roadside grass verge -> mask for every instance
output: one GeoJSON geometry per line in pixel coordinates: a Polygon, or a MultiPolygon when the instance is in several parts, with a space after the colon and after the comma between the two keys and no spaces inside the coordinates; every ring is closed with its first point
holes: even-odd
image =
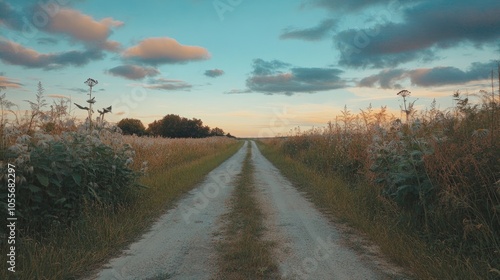
{"type": "Polygon", "coordinates": [[[253,175],[254,171],[254,167],[251,161],[251,145],[249,145],[241,173],[238,178],[233,196],[231,202],[231,209],[226,218],[227,223],[222,231],[223,238],[217,249],[219,253],[219,273],[216,279],[279,279],[278,272],[278,267],[272,256],[271,249],[274,246],[272,242],[260,240],[265,229],[263,223],[263,214],[259,208],[258,203],[255,197],[255,189],[253,175]]]}
{"type": "Polygon", "coordinates": [[[389,204],[382,201],[379,188],[362,181],[348,182],[335,175],[322,173],[309,167],[304,163],[297,161],[286,155],[279,149],[279,145],[275,145],[271,142],[276,140],[265,140],[256,142],[264,156],[270,160],[288,178],[302,191],[321,209],[333,214],[340,222],[344,222],[366,234],[369,238],[380,247],[382,252],[396,263],[410,270],[417,279],[483,279],[489,271],[478,272],[476,263],[472,260],[464,260],[452,253],[450,249],[445,246],[440,246],[433,242],[428,242],[413,232],[398,218],[397,209],[389,204]]]}
{"type": "Polygon", "coordinates": [[[148,150],[143,142],[148,140],[138,140],[130,144],[137,150],[136,163],[140,166],[142,161],[154,156],[156,163],[150,164],[150,172],[141,178],[140,183],[148,187],[133,193],[133,199],[125,205],[112,209],[106,206],[90,205],[84,210],[83,219],[67,227],[63,225],[52,230],[40,238],[35,239],[28,236],[20,237],[17,245],[17,254],[16,273],[9,273],[5,270],[0,271],[0,279],[77,279],[88,276],[89,271],[96,269],[112,257],[119,253],[125,246],[137,238],[184,193],[192,188],[198,183],[212,170],[231,156],[242,146],[243,142],[220,140],[197,140],[191,139],[177,140],[158,139],[154,141],[170,141],[171,148],[167,149],[151,145],[148,150]],[[170,164],[164,163],[167,158],[170,164]],[[150,154],[145,153],[146,149],[150,154]]]}

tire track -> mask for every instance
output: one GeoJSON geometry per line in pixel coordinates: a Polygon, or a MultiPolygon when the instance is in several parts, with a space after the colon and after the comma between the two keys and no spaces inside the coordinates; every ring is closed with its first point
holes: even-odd
{"type": "Polygon", "coordinates": [[[129,249],[125,250],[121,256],[110,261],[97,275],[89,279],[116,280],[143,279],[210,279],[215,272],[215,250],[213,246],[213,235],[217,227],[217,220],[226,210],[227,201],[233,189],[233,181],[241,169],[248,143],[247,143],[234,155],[218,167],[209,173],[205,181],[186,195],[171,209],[164,214],[140,240],[132,244],[129,249]]]}
{"type": "Polygon", "coordinates": [[[119,280],[138,279],[193,279],[200,280],[217,279],[221,272],[218,261],[225,252],[217,252],[216,248],[221,242],[234,241],[236,236],[221,236],[224,230],[225,219],[230,212],[231,200],[249,145],[251,149],[251,162],[253,166],[253,195],[262,214],[264,225],[263,233],[259,240],[266,244],[274,244],[271,249],[275,262],[279,264],[279,275],[275,279],[312,279],[316,280],[349,279],[405,279],[405,277],[388,271],[374,262],[361,257],[353,250],[345,246],[341,232],[308,201],[262,154],[253,141],[248,142],[228,160],[209,173],[204,182],[184,196],[179,202],[156,222],[153,227],[119,257],[112,260],[91,279],[119,280]]]}
{"type": "Polygon", "coordinates": [[[275,251],[276,258],[280,260],[281,277],[284,279],[395,279],[394,275],[387,275],[362,259],[351,249],[344,247],[341,234],[330,221],[317,210],[314,205],[295,189],[292,185],[261,153],[256,144],[252,140],[253,158],[255,169],[255,180],[258,187],[257,195],[264,213],[268,216],[266,224],[268,229],[267,238],[280,244],[275,251]]]}

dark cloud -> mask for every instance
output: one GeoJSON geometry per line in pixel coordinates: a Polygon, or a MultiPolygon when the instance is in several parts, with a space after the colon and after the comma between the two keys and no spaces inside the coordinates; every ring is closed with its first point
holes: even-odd
{"type": "Polygon", "coordinates": [[[23,19],[22,21],[23,15],[19,12],[13,9],[11,5],[3,1],[0,1],[0,25],[4,25],[9,28],[15,30],[21,30],[23,26],[23,19]]]}
{"type": "MultiPolygon", "coordinates": [[[[72,3],[66,3],[62,6],[55,3],[39,1],[39,3],[29,3],[29,1],[16,1],[21,4],[22,8],[18,9],[14,9],[11,5],[3,1],[0,1],[0,27],[3,25],[10,29],[20,33],[13,36],[23,36],[24,41],[40,31],[60,35],[66,35],[73,41],[77,41],[83,43],[87,49],[99,49],[107,51],[117,52],[122,48],[119,42],[108,40],[114,29],[121,27],[124,23],[110,17],[104,18],[99,21],[70,7],[72,3]]],[[[53,39],[47,38],[37,38],[38,44],[53,44],[57,42],[53,39]]]]}
{"type": "Polygon", "coordinates": [[[402,81],[409,80],[413,86],[429,87],[451,85],[459,85],[471,82],[490,79],[491,71],[497,67],[497,63],[493,61],[486,63],[479,63],[481,62],[472,63],[467,70],[462,70],[458,68],[448,66],[444,67],[424,68],[409,70],[398,69],[384,70],[374,75],[362,79],[358,84],[358,86],[365,87],[374,87],[378,86],[384,89],[400,89],[402,81]]]}
{"type": "Polygon", "coordinates": [[[406,78],[407,74],[405,70],[401,69],[392,69],[390,70],[383,70],[377,74],[364,78],[358,83],[358,86],[363,87],[374,87],[378,84],[381,88],[385,89],[400,88],[401,86],[397,82],[405,78],[406,78]]]}
{"type": "Polygon", "coordinates": [[[397,1],[391,0],[352,0],[348,1],[342,0],[309,0],[303,5],[322,7],[335,12],[348,11],[358,11],[367,7],[376,6],[400,5],[408,3],[421,1],[423,0],[401,0],[397,1]]]}
{"type": "Polygon", "coordinates": [[[470,67],[465,71],[454,67],[444,67],[426,68],[410,71],[409,75],[412,83],[414,85],[425,87],[448,85],[454,85],[463,84],[474,81],[486,80],[491,77],[491,71],[497,67],[497,63],[493,61],[488,63],[472,63],[470,67]]]}
{"type": "Polygon", "coordinates": [[[269,75],[273,73],[280,72],[277,70],[290,67],[291,65],[287,63],[279,61],[280,60],[265,61],[261,59],[254,59],[253,62],[253,72],[251,72],[255,75],[269,75]]]}
{"type": "Polygon", "coordinates": [[[500,1],[494,0],[474,1],[460,1],[443,0],[439,1],[425,1],[410,7],[406,7],[403,11],[403,21],[397,23],[391,22],[383,23],[371,28],[359,29],[351,29],[340,32],[333,38],[343,55],[338,64],[346,66],[382,68],[387,67],[393,67],[403,63],[419,59],[433,59],[435,50],[452,48],[466,43],[470,43],[477,47],[488,45],[494,45],[500,43],[500,16],[500,1]]]}
{"type": "Polygon", "coordinates": [[[42,68],[47,70],[61,68],[68,66],[80,66],[88,64],[90,61],[97,60],[104,58],[104,54],[101,50],[95,49],[90,49],[82,51],[72,51],[56,53],[43,54],[11,41],[0,41],[0,60],[9,64],[23,66],[29,68],[42,68]]]}
{"type": "Polygon", "coordinates": [[[357,30],[348,30],[339,33],[334,37],[338,48],[341,53],[341,57],[339,61],[339,65],[349,67],[359,67],[364,68],[368,67],[373,68],[380,68],[395,67],[403,63],[414,61],[430,62],[436,58],[435,49],[417,49],[409,51],[394,50],[392,53],[390,49],[396,46],[385,47],[382,38],[375,39],[367,37],[366,35],[359,35],[370,31],[365,30],[361,31],[357,30]]]}
{"type": "Polygon", "coordinates": [[[280,39],[295,39],[311,41],[317,41],[325,38],[336,28],[338,21],[331,19],[327,19],[322,21],[319,25],[311,28],[301,29],[288,28],[284,30],[282,34],[280,35],[280,39]]]}
{"type": "Polygon", "coordinates": [[[224,74],[225,72],[223,70],[219,69],[214,69],[210,70],[206,70],[204,74],[205,75],[209,77],[216,78],[214,77],[218,77],[224,74]]]}
{"type": "Polygon", "coordinates": [[[253,75],[247,79],[246,84],[249,90],[256,92],[260,92],[268,94],[280,94],[293,95],[294,93],[301,92],[313,93],[319,91],[324,91],[346,87],[346,82],[338,76],[344,71],[338,69],[330,68],[308,68],[298,67],[290,68],[289,64],[274,60],[275,61],[267,62],[259,59],[254,61],[254,68],[253,75]]]}
{"type": "Polygon", "coordinates": [[[60,68],[65,67],[70,65],[73,66],[81,66],[85,65],[94,60],[99,60],[104,58],[104,54],[101,50],[95,49],[88,49],[90,50],[78,51],[71,51],[53,54],[49,54],[49,64],[47,68],[60,68]]]}
{"type": "Polygon", "coordinates": [[[292,68],[292,73],[297,80],[311,82],[313,83],[316,82],[320,83],[326,81],[340,81],[339,75],[343,73],[343,71],[338,69],[326,68],[292,68]]]}
{"type": "Polygon", "coordinates": [[[147,84],[144,87],[151,89],[162,90],[172,91],[175,90],[189,90],[193,86],[181,80],[177,80],[161,78],[157,78],[159,79],[153,79],[147,84]]]}
{"type": "Polygon", "coordinates": [[[151,77],[157,75],[161,73],[155,68],[151,67],[145,67],[134,65],[121,65],[108,70],[106,72],[112,75],[122,77],[133,80],[138,80],[142,79],[146,77],[151,77]]]}
{"type": "Polygon", "coordinates": [[[41,38],[37,38],[37,43],[41,45],[54,45],[58,43],[58,40],[54,38],[47,37],[43,37],[41,38]]]}

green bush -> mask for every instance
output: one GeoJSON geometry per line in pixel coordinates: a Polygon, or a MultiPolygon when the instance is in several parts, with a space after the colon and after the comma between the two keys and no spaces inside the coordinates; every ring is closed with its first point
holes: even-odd
{"type": "MultiPolygon", "coordinates": [[[[26,135],[18,136],[15,144],[8,148],[7,153],[8,160],[1,166],[1,174],[6,174],[7,162],[15,165],[16,175],[16,215],[21,219],[23,224],[29,226],[30,230],[42,230],[55,224],[69,223],[73,220],[78,218],[84,207],[96,203],[113,206],[126,202],[130,194],[129,190],[137,186],[136,179],[139,175],[129,168],[133,160],[134,152],[130,146],[122,144],[121,134],[105,129],[95,130],[91,133],[83,131],[78,132],[64,132],[59,136],[36,132],[33,137],[26,135]]],[[[2,209],[6,209],[7,194],[4,189],[0,194],[0,203],[2,209]]]]}
{"type": "Polygon", "coordinates": [[[382,194],[394,201],[401,209],[407,211],[411,217],[410,221],[418,226],[428,226],[428,211],[429,205],[435,197],[434,187],[426,171],[424,159],[426,155],[431,155],[433,152],[426,139],[417,135],[422,129],[420,121],[415,121],[409,126],[405,125],[399,130],[394,129],[394,133],[388,133],[383,130],[379,130],[379,133],[374,136],[370,148],[369,156],[373,163],[370,167],[370,171],[374,173],[375,183],[383,185],[382,194]]]}

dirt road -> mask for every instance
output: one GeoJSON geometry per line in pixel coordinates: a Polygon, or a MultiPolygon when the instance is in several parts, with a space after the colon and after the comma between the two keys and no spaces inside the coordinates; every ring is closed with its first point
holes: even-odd
{"type": "Polygon", "coordinates": [[[110,261],[93,279],[213,279],[217,269],[215,244],[220,227],[221,216],[228,211],[228,202],[234,186],[232,185],[240,171],[245,155],[247,145],[251,145],[258,202],[265,215],[266,232],[263,238],[273,241],[277,244],[273,252],[280,265],[280,273],[283,279],[391,279],[400,278],[392,272],[388,275],[384,266],[380,266],[380,262],[364,258],[344,245],[343,238],[335,226],[292,186],[268,160],[263,157],[254,142],[247,142],[242,149],[208,175],[205,181],[182,198],[175,207],[162,216],[141,240],[133,244],[121,256],[110,261]]]}

